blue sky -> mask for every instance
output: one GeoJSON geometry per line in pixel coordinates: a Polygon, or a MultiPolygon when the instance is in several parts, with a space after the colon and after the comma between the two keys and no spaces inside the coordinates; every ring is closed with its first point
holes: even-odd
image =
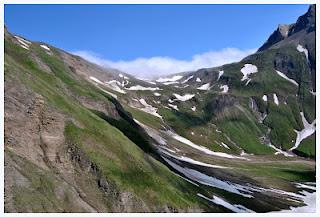
{"type": "MultiPolygon", "coordinates": [[[[153,58],[163,58],[167,60],[177,60],[185,62],[193,61],[198,56],[212,52],[217,56],[221,52],[226,55],[229,47],[232,53],[241,58],[260,46],[275,29],[279,23],[293,23],[301,15],[307,11],[309,5],[5,5],[5,23],[10,31],[23,36],[31,40],[42,41],[68,51],[77,53],[95,62],[117,66],[130,63],[139,60],[143,60],[141,64],[150,64],[149,60],[153,58]]],[[[161,64],[157,61],[151,64],[161,64]]],[[[183,68],[171,70],[186,70],[183,68]]],[[[205,59],[212,56],[205,55],[205,59]]]]}

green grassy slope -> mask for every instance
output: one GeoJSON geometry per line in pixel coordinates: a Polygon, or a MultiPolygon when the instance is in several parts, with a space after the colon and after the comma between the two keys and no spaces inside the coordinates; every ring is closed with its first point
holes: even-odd
{"type": "MultiPolygon", "coordinates": [[[[86,97],[95,100],[102,101],[106,104],[110,104],[110,97],[94,86],[76,75],[60,61],[58,52],[54,50],[54,55],[49,55],[36,46],[32,46],[30,51],[25,50],[9,41],[5,41],[5,79],[19,78],[20,82],[45,98],[48,104],[77,121],[83,127],[80,128],[70,122],[66,124],[65,133],[66,143],[76,144],[100,169],[107,180],[112,183],[122,192],[131,192],[146,203],[150,211],[160,210],[169,207],[173,210],[180,210],[197,209],[202,206],[196,198],[197,197],[193,186],[187,182],[173,174],[170,170],[160,163],[144,153],[134,142],[139,142],[130,140],[122,131],[127,129],[120,129],[128,124],[123,120],[116,121],[113,125],[118,125],[118,129],[110,124],[113,121],[105,121],[101,116],[84,107],[77,99],[79,97],[86,97]],[[32,52],[51,68],[52,73],[41,70],[34,61],[30,53],[32,52]]],[[[41,192],[28,192],[24,189],[16,189],[15,194],[16,201],[19,205],[18,210],[23,211],[25,206],[27,206],[26,201],[35,197],[41,200],[41,197],[36,196],[41,192]]],[[[32,210],[37,211],[48,211],[45,204],[41,207],[33,207],[32,210]]],[[[40,183],[35,183],[36,187],[40,187],[40,183]]],[[[109,120],[113,120],[111,116],[109,120]]],[[[52,201],[56,201],[55,197],[52,201]]]]}

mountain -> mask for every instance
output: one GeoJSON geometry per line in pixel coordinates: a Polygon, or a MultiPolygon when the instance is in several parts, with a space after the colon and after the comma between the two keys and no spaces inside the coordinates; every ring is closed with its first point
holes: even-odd
{"type": "Polygon", "coordinates": [[[315,48],[315,30],[316,26],[315,21],[316,16],[315,11],[316,13],[315,5],[311,5],[307,13],[299,17],[296,23],[288,25],[279,25],[278,29],[272,34],[269,38],[257,51],[262,51],[268,49],[275,49],[280,48],[284,49],[288,46],[292,45],[293,46],[298,46],[299,44],[307,50],[308,55],[308,59],[311,71],[312,77],[312,88],[315,92],[316,77],[315,70],[316,53],[315,48]]]}
{"type": "Polygon", "coordinates": [[[307,203],[315,197],[315,58],[315,6],[312,5],[306,14],[300,17],[295,24],[280,26],[257,52],[236,63],[177,74],[152,81],[143,81],[116,69],[106,69],[43,42],[37,42],[12,34],[5,28],[5,139],[4,143],[5,157],[5,212],[264,212],[286,210],[312,210],[312,204],[307,203]]]}

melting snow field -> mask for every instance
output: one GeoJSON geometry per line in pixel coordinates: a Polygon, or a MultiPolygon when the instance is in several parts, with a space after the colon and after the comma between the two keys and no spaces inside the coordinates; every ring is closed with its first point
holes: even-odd
{"type": "Polygon", "coordinates": [[[130,90],[135,90],[133,91],[140,90],[144,91],[147,90],[153,91],[160,90],[160,88],[156,87],[146,87],[139,85],[135,85],[137,86],[132,86],[128,88],[125,89],[130,90]]]}
{"type": "Polygon", "coordinates": [[[157,117],[162,118],[157,112],[157,108],[154,107],[148,104],[145,100],[146,99],[140,99],[139,102],[144,106],[146,107],[142,108],[139,109],[145,112],[153,115],[157,117]]]}
{"type": "Polygon", "coordinates": [[[187,178],[202,184],[205,185],[217,188],[233,193],[243,196],[243,197],[252,198],[251,192],[244,188],[240,185],[229,182],[223,181],[214,177],[209,176],[196,170],[185,167],[183,167],[171,161],[165,157],[161,157],[171,166],[178,171],[186,176],[187,178]]]}
{"type": "Polygon", "coordinates": [[[299,86],[297,82],[294,80],[289,78],[284,74],[281,72],[276,70],[277,74],[283,78],[297,86],[299,86]]]}
{"type": "Polygon", "coordinates": [[[127,93],[118,86],[119,84],[119,82],[121,86],[121,83],[119,81],[113,80],[109,81],[104,83],[111,89],[115,91],[123,94],[127,93]]]}
{"type": "Polygon", "coordinates": [[[251,80],[250,78],[249,80],[249,75],[252,74],[257,73],[258,71],[257,67],[255,65],[249,64],[245,64],[243,68],[242,67],[240,71],[242,72],[243,76],[244,77],[240,80],[243,81],[247,80],[246,86],[247,84],[248,86],[248,84],[251,80]]]}
{"type": "Polygon", "coordinates": [[[210,83],[207,83],[197,88],[199,90],[210,90],[210,83]]]}
{"type": "Polygon", "coordinates": [[[220,205],[236,213],[250,213],[255,212],[241,205],[236,204],[236,205],[230,203],[226,201],[219,197],[213,195],[213,198],[211,199],[199,193],[197,194],[200,198],[201,197],[218,205],[220,205]]]}
{"type": "Polygon", "coordinates": [[[315,123],[316,125],[316,120],[314,120],[310,125],[308,122],[305,117],[303,112],[300,112],[300,113],[304,127],[305,128],[300,131],[295,130],[295,131],[297,134],[297,136],[295,144],[290,150],[290,151],[295,149],[299,147],[300,143],[306,138],[310,136],[315,132],[316,128],[315,123]]]}
{"type": "MultiPolygon", "coordinates": [[[[288,192],[283,190],[272,188],[264,188],[256,186],[250,184],[246,185],[237,184],[230,181],[225,181],[208,175],[202,172],[189,168],[185,166],[181,166],[174,162],[163,156],[162,157],[168,164],[181,173],[186,177],[191,180],[198,183],[220,189],[248,198],[254,198],[253,192],[262,193],[271,193],[285,196],[288,200],[292,200],[306,204],[300,207],[290,207],[290,210],[283,210],[279,212],[315,212],[315,202],[316,192],[311,193],[305,190],[298,191],[300,193],[288,192]]],[[[213,196],[213,199],[210,199],[202,195],[200,196],[215,203],[223,206],[235,212],[253,212],[252,210],[248,209],[242,205],[233,205],[226,201],[220,198],[213,196]]],[[[183,156],[181,157],[173,157],[179,161],[182,161],[206,167],[207,166],[204,162],[195,161],[192,159],[183,156]]],[[[306,189],[314,191],[316,190],[315,183],[307,183],[303,184],[299,183],[295,183],[296,187],[302,189],[306,189]]],[[[169,152],[168,155],[173,156],[169,152]]]]}
{"type": "Polygon", "coordinates": [[[174,76],[170,78],[160,78],[155,81],[162,83],[167,82],[175,82],[181,79],[183,76],[179,75],[175,75],[177,76],[174,76]]]}
{"type": "Polygon", "coordinates": [[[309,62],[308,55],[308,50],[302,46],[303,45],[298,44],[297,49],[299,52],[303,52],[305,55],[308,62],[309,62]]]}
{"type": "Polygon", "coordinates": [[[186,94],[182,96],[178,94],[174,93],[173,94],[177,99],[177,100],[181,101],[185,101],[189,100],[195,96],[194,94],[186,94]]]}
{"type": "Polygon", "coordinates": [[[279,101],[277,95],[274,93],[273,95],[274,103],[277,105],[279,105],[279,101]]]}
{"type": "Polygon", "coordinates": [[[304,206],[296,207],[290,207],[290,209],[288,210],[282,210],[278,212],[285,213],[315,213],[316,211],[316,183],[306,183],[304,184],[300,183],[296,183],[296,187],[302,189],[308,189],[313,191],[311,193],[305,190],[300,191],[299,194],[292,193],[290,192],[281,192],[284,194],[288,194],[292,196],[295,200],[301,201],[305,204],[304,206]]]}
{"type": "Polygon", "coordinates": [[[225,158],[234,158],[241,159],[245,159],[247,158],[239,157],[229,154],[220,152],[215,152],[210,150],[205,147],[197,145],[189,140],[177,134],[172,132],[173,131],[167,131],[167,134],[176,140],[181,142],[193,148],[205,153],[209,155],[217,156],[225,158]]]}

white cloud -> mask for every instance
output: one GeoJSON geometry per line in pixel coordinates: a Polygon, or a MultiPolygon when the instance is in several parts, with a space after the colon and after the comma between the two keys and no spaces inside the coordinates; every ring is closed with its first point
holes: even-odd
{"type": "Polygon", "coordinates": [[[235,48],[227,48],[217,51],[211,51],[200,54],[194,55],[190,61],[184,60],[179,60],[174,58],[158,56],[149,58],[138,58],[134,60],[126,61],[112,61],[105,59],[101,58],[98,54],[88,51],[76,51],[71,53],[78,55],[91,62],[95,63],[104,67],[108,67],[115,68],[138,77],[143,78],[153,78],[157,77],[181,72],[197,70],[197,69],[204,68],[219,66],[221,65],[238,61],[250,54],[254,53],[257,49],[252,49],[242,50],[235,48]]]}

